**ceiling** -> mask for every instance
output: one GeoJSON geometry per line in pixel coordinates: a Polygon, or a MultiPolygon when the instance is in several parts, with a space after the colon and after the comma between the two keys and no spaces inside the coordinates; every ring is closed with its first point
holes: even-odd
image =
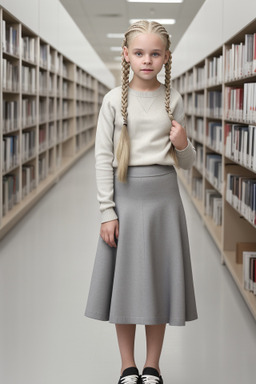
{"type": "Polygon", "coordinates": [[[166,4],[162,4],[155,0],[155,3],[144,3],[128,2],[124,0],[59,0],[61,2],[87,39],[92,46],[110,70],[114,70],[120,67],[120,52],[114,52],[109,49],[112,46],[120,47],[122,43],[122,38],[108,38],[106,33],[124,33],[130,25],[129,20],[134,18],[141,19],[151,19],[172,18],[176,19],[175,25],[164,25],[171,36],[171,51],[173,52],[177,44],[195,16],[205,0],[186,0],[182,3],[166,4]]]}

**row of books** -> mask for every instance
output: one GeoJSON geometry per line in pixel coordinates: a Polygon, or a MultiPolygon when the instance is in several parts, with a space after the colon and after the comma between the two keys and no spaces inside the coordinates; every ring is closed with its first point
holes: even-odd
{"type": "Polygon", "coordinates": [[[56,138],[54,126],[54,123],[50,123],[49,126],[43,125],[39,127],[39,153],[45,150],[55,144],[56,138]]]}
{"type": "Polygon", "coordinates": [[[3,58],[2,67],[2,83],[3,91],[8,91],[17,92],[19,88],[19,74],[18,65],[11,62],[3,58]]]}
{"type": "Polygon", "coordinates": [[[28,93],[35,93],[36,91],[36,69],[32,67],[22,66],[22,91],[28,93]]]}
{"type": "Polygon", "coordinates": [[[254,179],[245,175],[231,173],[227,173],[226,199],[227,201],[251,223],[256,226],[256,179],[254,179]]]}
{"type": "Polygon", "coordinates": [[[93,137],[93,129],[89,129],[76,136],[76,150],[78,151],[80,150],[90,143],[93,137]]]}
{"type": "Polygon", "coordinates": [[[39,71],[39,91],[47,94],[49,92],[48,83],[48,76],[47,72],[43,71],[39,71]]]}
{"type": "MultiPolygon", "coordinates": [[[[79,68],[77,68],[76,71],[76,82],[79,83],[84,86],[88,88],[93,90],[94,86],[94,79],[87,73],[83,71],[79,68]]],[[[105,89],[102,89],[103,93],[105,93],[105,89]]]]}
{"type": "Polygon", "coordinates": [[[39,157],[38,165],[38,168],[39,182],[43,181],[47,176],[48,172],[47,165],[47,159],[45,154],[39,157]]]}
{"type": "Polygon", "coordinates": [[[8,133],[13,131],[17,129],[18,125],[18,101],[11,101],[3,100],[3,133],[8,133]]]}
{"type": "Polygon", "coordinates": [[[202,177],[193,177],[192,180],[192,196],[196,198],[197,200],[202,201],[203,199],[203,182],[202,177]]]}
{"type": "MultiPolygon", "coordinates": [[[[19,176],[18,172],[13,172],[3,176],[2,198],[3,216],[5,216],[13,207],[18,201],[19,187],[19,176]]],[[[31,163],[22,166],[22,183],[21,187],[22,191],[22,198],[29,194],[36,186],[35,165],[31,163]]],[[[45,155],[40,156],[38,166],[39,177],[39,181],[45,179],[49,170],[53,165],[53,152],[50,154],[49,152],[49,167],[47,171],[47,159],[45,155]]],[[[57,146],[56,153],[56,166],[59,167],[61,163],[61,148],[57,146]]]]}
{"type": "Polygon", "coordinates": [[[205,87],[206,83],[205,78],[206,80],[206,76],[205,67],[197,67],[195,70],[195,89],[201,89],[205,87]]]}
{"type": "Polygon", "coordinates": [[[188,94],[186,98],[186,113],[189,114],[193,114],[194,112],[193,97],[193,95],[192,94],[188,94]]]}
{"type": "Polygon", "coordinates": [[[14,173],[3,176],[2,191],[3,194],[2,199],[2,206],[3,216],[5,216],[13,207],[18,201],[19,182],[19,178],[18,173],[14,173]]]}
{"type": "Polygon", "coordinates": [[[195,94],[194,107],[194,113],[198,115],[203,115],[204,113],[204,94],[198,93],[195,94]]]}
{"type": "Polygon", "coordinates": [[[206,126],[206,145],[210,147],[216,151],[222,153],[223,148],[222,129],[222,123],[218,122],[212,122],[210,120],[206,126]]]}
{"type": "Polygon", "coordinates": [[[45,150],[46,150],[47,146],[46,135],[46,126],[40,126],[39,129],[39,153],[40,153],[45,150]]]}
{"type": "Polygon", "coordinates": [[[208,61],[208,86],[217,85],[217,84],[221,84],[223,80],[223,56],[221,55],[218,57],[214,57],[208,61]]]}
{"type": "MultiPolygon", "coordinates": [[[[14,64],[6,59],[3,58],[3,64],[2,81],[3,91],[19,92],[19,70],[18,65],[14,64]]],[[[23,65],[22,68],[22,92],[27,93],[36,93],[36,68],[23,65]]],[[[48,75],[48,73],[44,71],[39,71],[39,92],[46,94],[54,94],[54,79],[52,74],[48,75]]],[[[83,101],[94,102],[94,91],[77,85],[77,93],[76,98],[83,101]]],[[[71,97],[72,98],[69,94],[69,84],[67,81],[63,81],[62,86],[62,97],[67,98],[71,97]]],[[[61,93],[58,87],[57,92],[60,96],[61,93]]],[[[60,81],[58,83],[60,86],[60,81]]]]}
{"type": "Polygon", "coordinates": [[[21,44],[22,50],[22,57],[23,59],[32,63],[35,63],[36,57],[35,55],[36,51],[36,42],[37,40],[33,37],[28,37],[24,36],[23,38],[22,36],[22,46],[21,44]]]}
{"type": "Polygon", "coordinates": [[[255,122],[256,118],[256,83],[245,83],[243,87],[226,87],[225,92],[225,102],[226,118],[238,120],[250,123],[255,122]]]}
{"type": "Polygon", "coordinates": [[[15,55],[18,56],[19,54],[19,35],[18,26],[13,25],[9,25],[4,19],[2,22],[2,44],[3,52],[7,52],[11,54],[11,55],[15,55]]]}
{"type": "Polygon", "coordinates": [[[220,194],[214,189],[206,189],[205,192],[205,211],[206,215],[212,218],[215,224],[215,225],[220,226],[222,225],[222,198],[220,194]]]}
{"type": "MultiPolygon", "coordinates": [[[[13,101],[3,100],[3,133],[8,133],[18,129],[18,101],[13,101]]],[[[36,124],[36,100],[30,98],[28,99],[22,99],[22,127],[32,126],[30,125],[36,124]]],[[[40,123],[45,122],[47,119],[52,120],[54,117],[54,99],[49,98],[48,103],[48,115],[46,114],[47,108],[47,104],[46,99],[40,99],[39,104],[39,119],[40,123]]],[[[80,113],[84,115],[85,121],[92,121],[94,117],[93,116],[93,110],[90,104],[84,104],[79,105],[80,113]]],[[[63,104],[58,103],[58,113],[57,111],[59,117],[67,117],[69,114],[69,105],[68,101],[63,101],[63,104]]]]}
{"type": "Polygon", "coordinates": [[[95,94],[94,90],[88,89],[80,85],[77,85],[76,90],[76,98],[81,100],[83,101],[94,102],[95,94]]]}
{"type": "MultiPolygon", "coordinates": [[[[222,92],[220,91],[209,91],[207,94],[207,114],[209,117],[218,118],[222,118],[222,92]]],[[[192,94],[188,94],[186,100],[186,112],[187,114],[191,114],[204,115],[205,106],[204,99],[204,94],[198,93],[196,93],[194,99],[192,94]]]]}
{"type": "Polygon", "coordinates": [[[249,291],[256,295],[256,252],[252,252],[247,251],[243,252],[243,272],[244,288],[249,291]]]}
{"type": "Polygon", "coordinates": [[[195,128],[192,134],[192,137],[196,140],[201,142],[202,144],[204,141],[204,122],[203,118],[196,118],[195,123],[195,128]]]}
{"type": "Polygon", "coordinates": [[[76,120],[76,132],[78,133],[90,128],[93,128],[95,125],[94,117],[90,115],[91,116],[85,116],[77,117],[76,120]]]}
{"type": "Polygon", "coordinates": [[[194,75],[193,71],[192,71],[188,73],[187,78],[187,91],[189,92],[193,90],[194,88],[194,75]]]}
{"type": "Polygon", "coordinates": [[[27,164],[22,167],[22,198],[23,198],[27,195],[34,189],[36,185],[35,170],[35,166],[32,164],[27,164]]]}
{"type": "Polygon", "coordinates": [[[35,155],[36,143],[36,132],[35,130],[32,130],[28,131],[22,132],[22,160],[23,162],[26,161],[35,155]]]}
{"type": "Polygon", "coordinates": [[[194,120],[192,116],[188,115],[186,115],[186,122],[185,124],[186,128],[186,132],[189,138],[192,138],[194,134],[193,121],[194,120]]]}
{"type": "Polygon", "coordinates": [[[203,146],[199,144],[197,144],[196,147],[196,157],[195,166],[202,174],[203,172],[203,166],[204,162],[203,157],[203,146]]]}
{"type": "Polygon", "coordinates": [[[18,164],[19,150],[19,136],[17,135],[4,135],[2,139],[2,170],[3,172],[7,172],[18,164]]]}
{"type": "Polygon", "coordinates": [[[36,100],[31,98],[26,98],[22,99],[22,127],[30,126],[31,125],[36,124],[36,100]]]}
{"type": "MultiPolygon", "coordinates": [[[[4,135],[2,141],[2,171],[7,172],[18,164],[19,148],[19,135],[4,135]]],[[[36,134],[35,130],[31,130],[22,133],[22,155],[22,161],[25,161],[32,157],[35,153],[36,143],[36,134]]],[[[47,130],[45,126],[39,127],[39,153],[51,146],[55,141],[55,134],[53,126],[49,125],[47,130]]],[[[63,127],[64,133],[68,128],[63,127]]]]}
{"type": "Polygon", "coordinates": [[[225,67],[226,81],[237,79],[244,77],[249,76],[256,73],[256,33],[252,34],[246,34],[244,43],[237,44],[233,44],[229,47],[226,48],[225,57],[226,55],[225,67]]]}
{"type": "Polygon", "coordinates": [[[45,44],[40,44],[40,65],[43,67],[48,68],[48,54],[47,56],[48,50],[48,46],[45,44]]]}
{"type": "Polygon", "coordinates": [[[225,146],[225,155],[235,161],[251,169],[256,172],[256,151],[255,147],[256,139],[256,125],[250,125],[230,124],[226,123],[225,126],[224,138],[225,146]]]}
{"type": "Polygon", "coordinates": [[[209,117],[220,118],[222,118],[222,91],[209,91],[207,94],[207,113],[209,117]]]}
{"type": "Polygon", "coordinates": [[[217,190],[221,192],[222,190],[222,156],[218,154],[213,153],[210,153],[206,154],[206,176],[208,180],[217,190]]]}

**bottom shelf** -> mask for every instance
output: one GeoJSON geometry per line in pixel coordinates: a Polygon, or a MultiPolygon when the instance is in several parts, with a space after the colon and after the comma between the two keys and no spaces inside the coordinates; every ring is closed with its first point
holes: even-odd
{"type": "Polygon", "coordinates": [[[36,188],[23,198],[21,202],[13,206],[13,207],[2,219],[0,230],[0,240],[4,237],[11,228],[32,208],[53,185],[57,183],[61,176],[77,161],[94,145],[94,140],[93,140],[84,147],[72,157],[63,157],[61,167],[53,174],[49,174],[46,179],[42,180],[36,188]]]}

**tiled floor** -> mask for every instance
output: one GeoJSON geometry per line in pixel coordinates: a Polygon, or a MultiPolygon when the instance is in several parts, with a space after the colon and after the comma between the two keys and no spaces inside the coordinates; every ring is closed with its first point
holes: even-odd
{"type": "MultiPolygon", "coordinates": [[[[88,319],[83,316],[94,258],[99,229],[99,216],[95,182],[93,150],[86,154],[60,181],[0,243],[0,384],[116,384],[119,376],[120,362],[115,333],[113,325],[88,319]]],[[[256,323],[243,300],[228,271],[220,262],[220,255],[185,192],[181,188],[187,219],[191,245],[193,270],[199,316],[199,320],[190,323],[185,327],[167,327],[165,342],[162,355],[161,366],[165,384],[248,384],[256,381],[256,323]]],[[[137,330],[136,351],[138,366],[143,367],[145,351],[144,328],[140,325],[137,330]]]]}

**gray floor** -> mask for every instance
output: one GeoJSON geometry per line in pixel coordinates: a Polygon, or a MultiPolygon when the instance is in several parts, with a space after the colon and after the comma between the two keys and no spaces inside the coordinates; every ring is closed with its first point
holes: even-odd
{"type": "MultiPolygon", "coordinates": [[[[90,320],[83,316],[94,258],[99,229],[99,217],[95,183],[93,150],[83,157],[13,230],[0,242],[0,383],[7,384],[115,384],[118,380],[120,364],[114,326],[107,323],[90,320]]],[[[226,268],[220,264],[220,255],[185,192],[181,188],[188,224],[191,245],[193,270],[199,315],[199,320],[190,323],[185,327],[168,327],[161,362],[162,371],[166,384],[238,384],[255,382],[256,372],[256,324],[226,268]]],[[[144,328],[140,325],[137,330],[136,351],[138,366],[143,367],[145,351],[144,328]]]]}

